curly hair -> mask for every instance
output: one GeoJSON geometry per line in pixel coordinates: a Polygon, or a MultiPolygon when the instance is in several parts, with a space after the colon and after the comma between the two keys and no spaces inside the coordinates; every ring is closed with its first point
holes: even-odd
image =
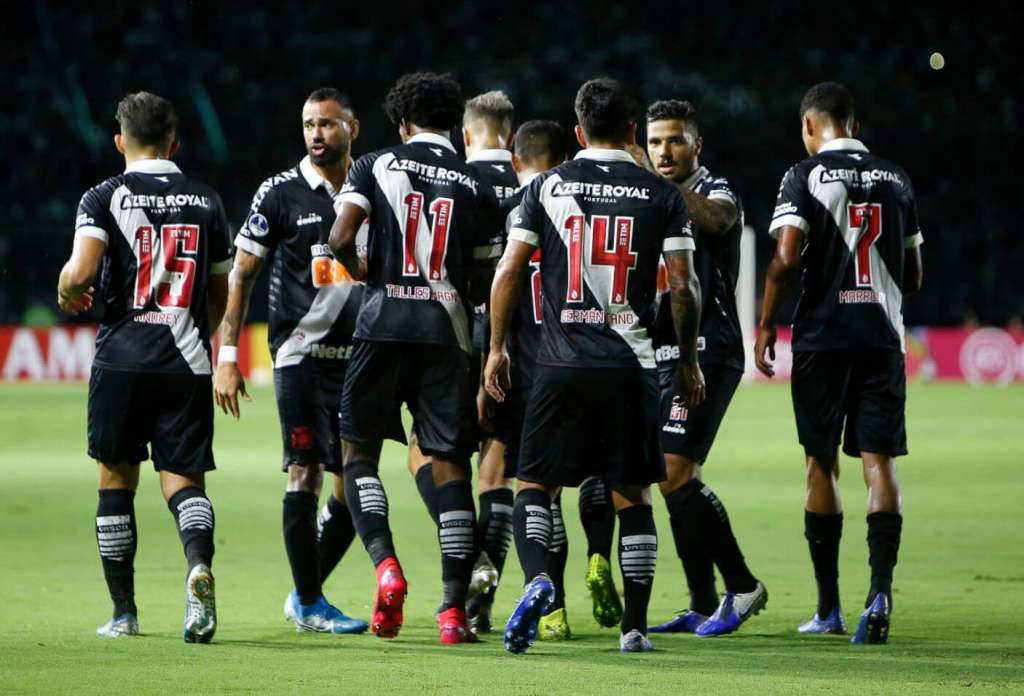
{"type": "Polygon", "coordinates": [[[449,73],[437,74],[429,72],[417,72],[404,75],[392,86],[385,99],[383,107],[389,119],[396,125],[403,121],[425,128],[448,131],[460,123],[463,114],[464,102],[460,85],[449,73]]]}

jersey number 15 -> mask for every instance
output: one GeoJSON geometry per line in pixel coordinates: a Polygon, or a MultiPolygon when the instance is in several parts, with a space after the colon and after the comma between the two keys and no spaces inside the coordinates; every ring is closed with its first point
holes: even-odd
{"type": "Polygon", "coordinates": [[[140,309],[149,303],[155,286],[156,294],[156,305],[161,309],[188,308],[191,304],[199,247],[199,225],[175,224],[161,226],[159,237],[159,258],[155,265],[153,257],[157,239],[152,226],[144,225],[137,228],[134,235],[134,252],[136,257],[137,269],[133,306],[140,309]]]}

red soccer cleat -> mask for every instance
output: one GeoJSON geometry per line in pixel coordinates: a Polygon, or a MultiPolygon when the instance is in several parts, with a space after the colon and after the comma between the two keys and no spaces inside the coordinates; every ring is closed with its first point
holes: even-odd
{"type": "Polygon", "coordinates": [[[379,564],[376,569],[378,588],[375,596],[371,627],[373,631],[379,638],[388,639],[395,638],[403,624],[403,607],[407,592],[407,584],[397,559],[390,556],[379,564]]]}
{"type": "Polygon", "coordinates": [[[464,609],[453,607],[439,613],[438,620],[441,644],[477,643],[480,639],[469,629],[464,609]]]}

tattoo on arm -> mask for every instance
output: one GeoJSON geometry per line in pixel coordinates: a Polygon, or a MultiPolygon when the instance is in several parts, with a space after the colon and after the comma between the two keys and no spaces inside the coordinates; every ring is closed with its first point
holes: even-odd
{"type": "Polygon", "coordinates": [[[222,345],[237,346],[241,329],[245,321],[249,308],[251,293],[264,262],[262,258],[239,249],[236,255],[234,265],[229,277],[229,286],[227,303],[222,322],[221,339],[222,345]]]}
{"type": "Polygon", "coordinates": [[[669,279],[672,319],[678,336],[681,359],[695,362],[697,358],[697,338],[699,331],[701,308],[701,291],[699,281],[692,267],[692,251],[677,251],[664,253],[669,279]]]}
{"type": "Polygon", "coordinates": [[[736,207],[730,203],[722,200],[715,200],[680,187],[690,217],[700,232],[715,236],[725,235],[735,222],[738,214],[736,207]]]}

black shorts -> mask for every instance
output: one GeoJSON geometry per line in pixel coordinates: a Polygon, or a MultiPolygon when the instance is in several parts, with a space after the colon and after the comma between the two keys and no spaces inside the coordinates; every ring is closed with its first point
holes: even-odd
{"type": "Polygon", "coordinates": [[[703,464],[707,458],[730,402],[742,378],[743,371],[733,367],[715,364],[702,366],[706,387],[706,400],[696,409],[689,409],[679,404],[677,399],[676,364],[664,364],[658,370],[661,394],[660,433],[662,447],[665,453],[684,456],[693,461],[703,464]]]}
{"type": "Polygon", "coordinates": [[[274,384],[282,436],[283,449],[282,470],[286,471],[290,464],[306,465],[323,464],[327,471],[340,472],[342,468],[339,451],[339,414],[345,370],[343,365],[323,365],[309,357],[298,364],[274,369],[274,384]]]}
{"type": "Polygon", "coordinates": [[[665,467],[658,437],[658,389],[656,371],[638,368],[574,368],[537,365],[534,376],[534,383],[525,412],[517,476],[520,480],[548,485],[577,486],[589,476],[603,477],[609,486],[648,485],[665,479],[665,467]]]}
{"type": "Polygon", "coordinates": [[[523,426],[527,402],[532,388],[532,381],[517,380],[513,379],[513,386],[506,395],[505,401],[496,405],[495,415],[493,421],[494,429],[493,438],[503,443],[505,448],[504,461],[504,474],[506,478],[515,478],[518,473],[518,465],[523,426]]]}
{"type": "Polygon", "coordinates": [[[215,469],[212,445],[214,426],[212,382],[211,375],[138,373],[106,369],[93,366],[89,382],[88,411],[88,455],[95,460],[109,464],[125,462],[136,465],[149,458],[147,445],[152,444],[152,458],[155,469],[183,475],[203,472],[215,469]]]}
{"type": "Polygon", "coordinates": [[[401,427],[400,406],[406,403],[413,418],[413,431],[424,455],[440,457],[468,467],[472,439],[476,431],[475,404],[469,364],[470,356],[457,347],[421,343],[357,340],[353,347],[342,394],[341,419],[341,438],[350,442],[369,443],[390,439],[407,443],[401,427]]]}
{"type": "Polygon", "coordinates": [[[905,420],[906,379],[903,352],[887,350],[828,350],[824,351],[794,351],[791,382],[792,395],[799,439],[807,455],[829,460],[835,457],[842,436],[843,452],[852,457],[859,457],[863,451],[892,456],[907,455],[905,420]]]}

